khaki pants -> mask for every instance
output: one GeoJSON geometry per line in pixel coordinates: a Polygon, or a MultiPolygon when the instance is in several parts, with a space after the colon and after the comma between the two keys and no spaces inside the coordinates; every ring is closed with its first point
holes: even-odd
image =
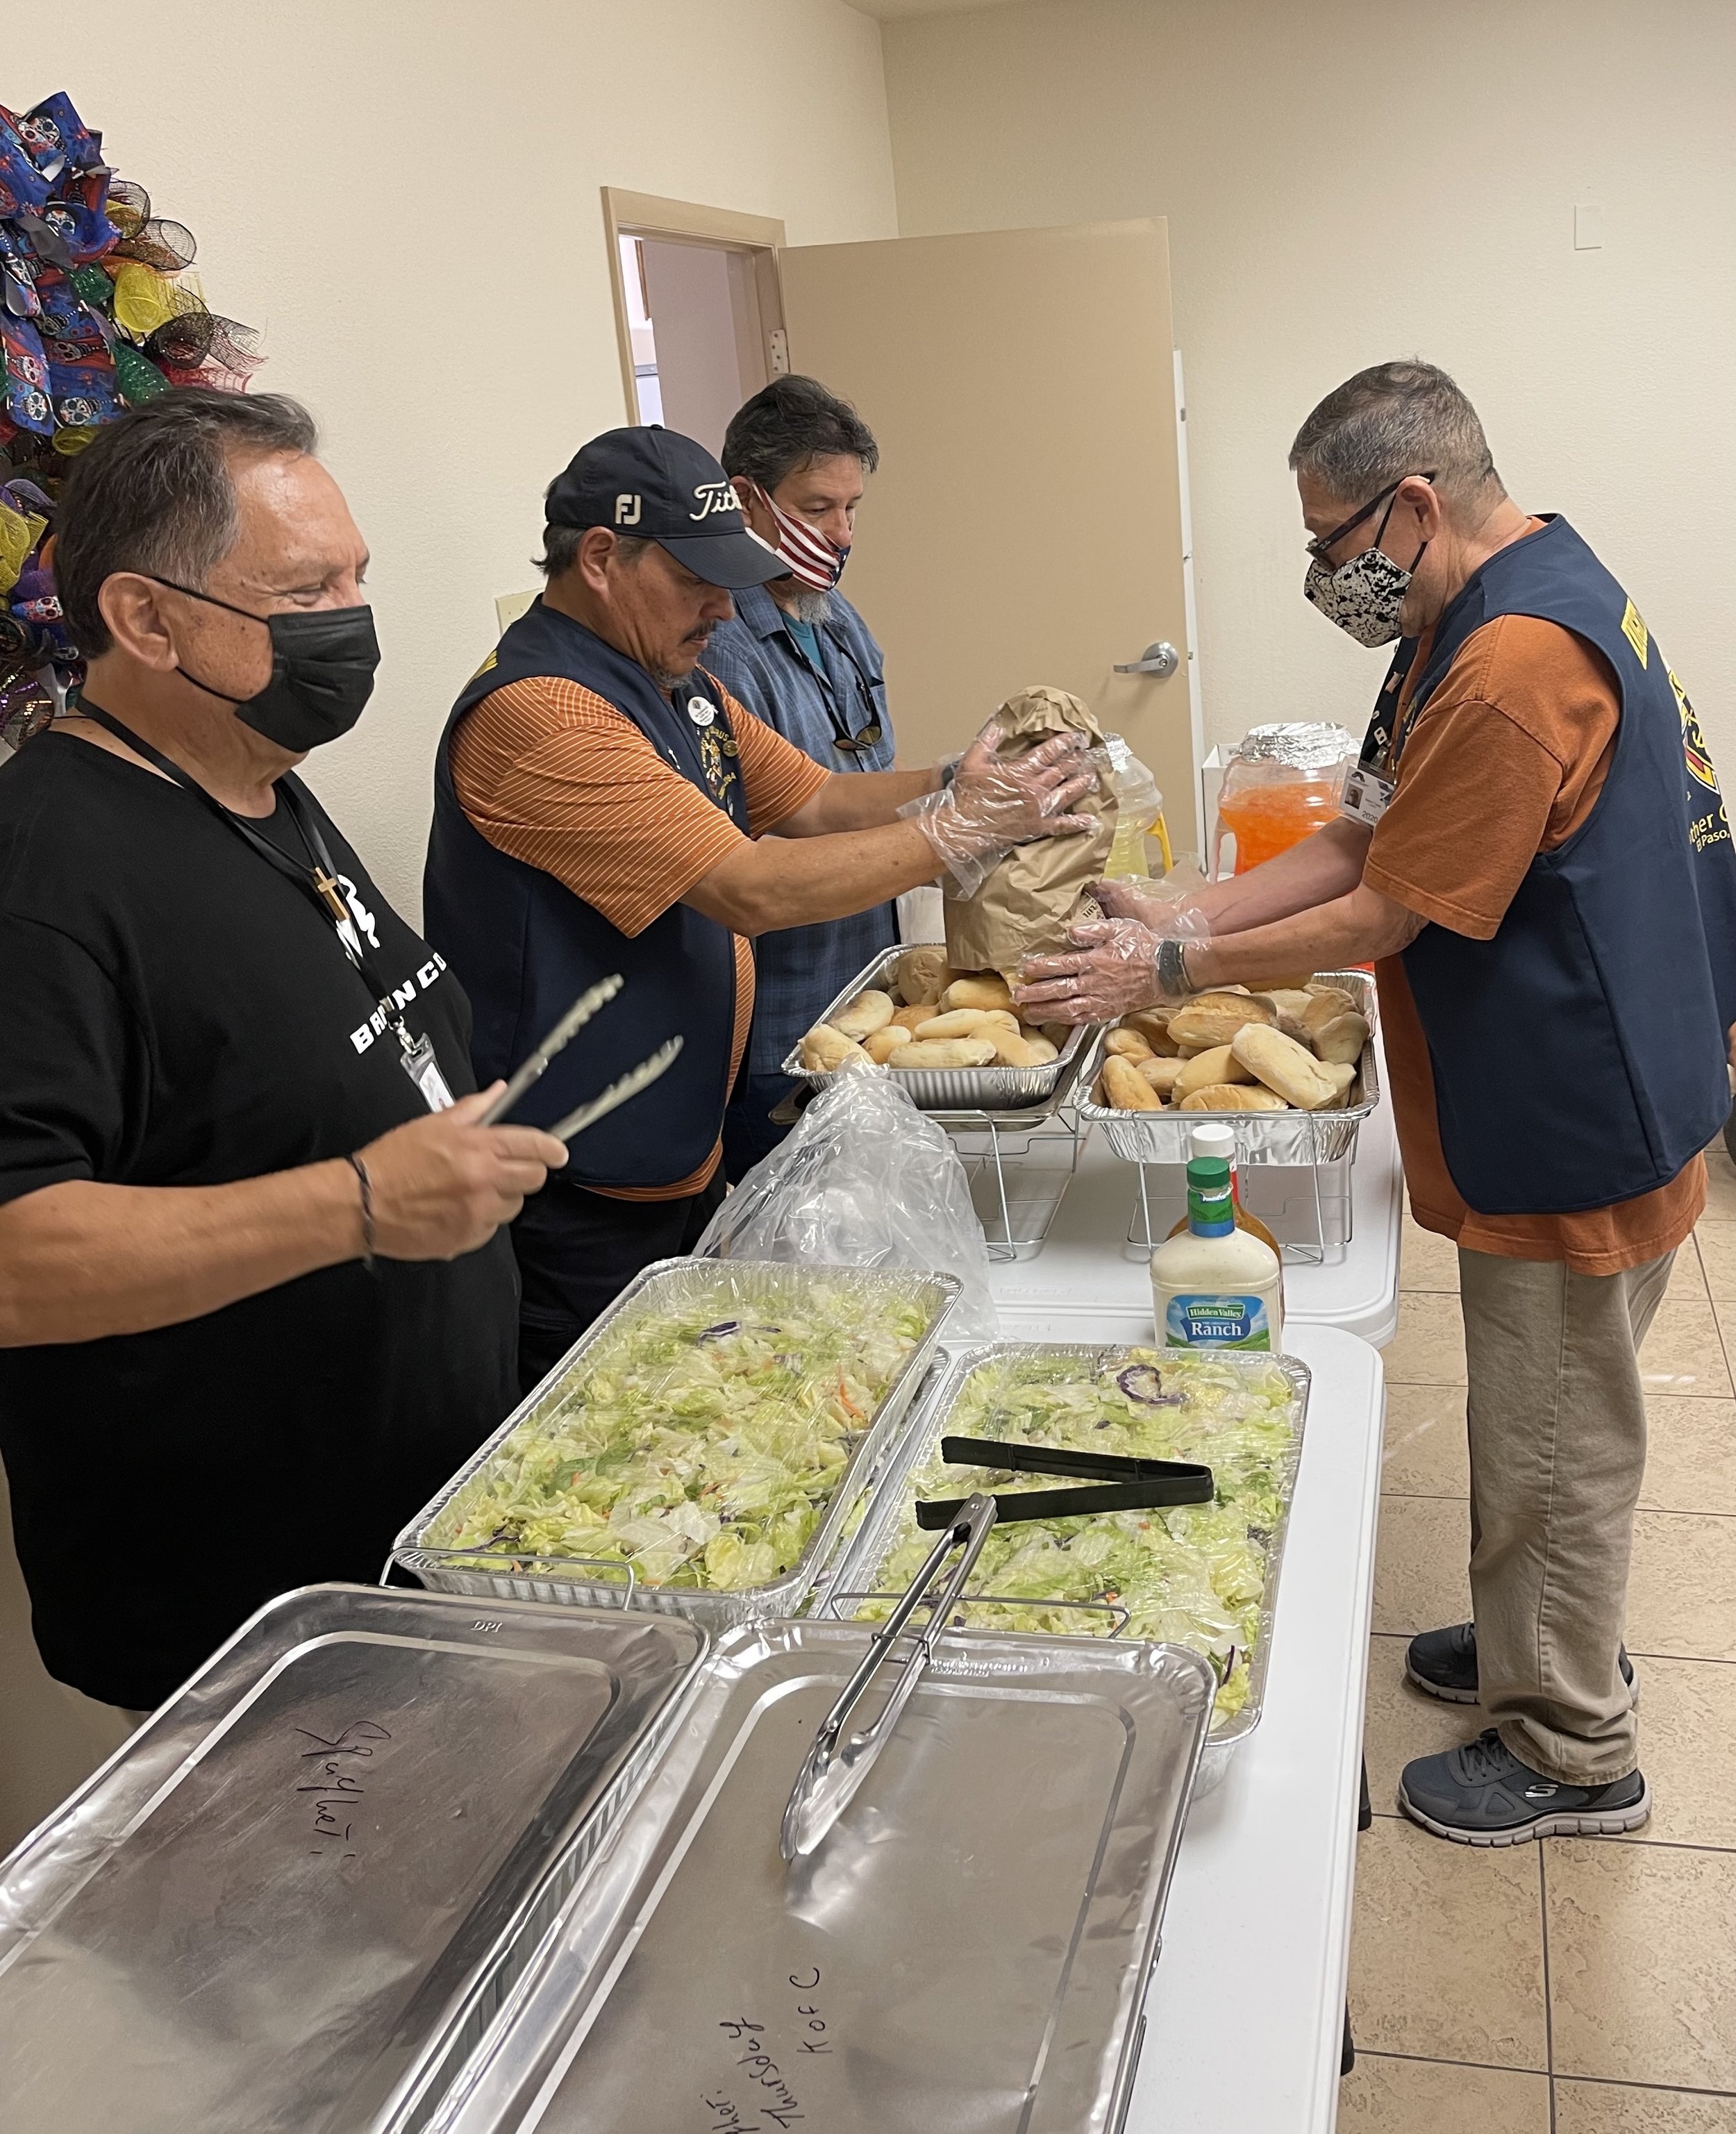
{"type": "Polygon", "coordinates": [[[1482,1709],[1509,1750],[1530,1766],[1562,1783],[1599,1785],[1628,1775],[1637,1765],[1637,1723],[1618,1666],[1635,1509],[1646,1460],[1646,1417],[1636,1353],[1666,1287],[1674,1253],[1617,1276],[1583,1277],[1560,1263],[1516,1260],[1459,1248],[1468,1371],[1472,1530],[1471,1579],[1482,1709]]]}

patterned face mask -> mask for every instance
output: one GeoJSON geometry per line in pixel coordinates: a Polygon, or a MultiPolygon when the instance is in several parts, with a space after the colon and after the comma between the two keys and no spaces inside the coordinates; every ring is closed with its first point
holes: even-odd
{"type": "Polygon", "coordinates": [[[755,484],[775,523],[778,534],[775,548],[798,582],[816,591],[828,592],[837,587],[848,558],[849,548],[837,547],[814,526],[783,510],[764,487],[755,484]]]}
{"type": "Polygon", "coordinates": [[[1368,549],[1333,572],[1318,559],[1310,562],[1304,582],[1304,597],[1320,611],[1363,646],[1374,648],[1395,641],[1401,635],[1400,615],[1403,599],[1415,572],[1397,566],[1377,547],[1368,549]]]}
{"type": "MultiPolygon", "coordinates": [[[[1304,577],[1304,596],[1324,615],[1365,647],[1376,648],[1394,641],[1401,635],[1401,611],[1404,597],[1429,543],[1425,539],[1409,567],[1400,567],[1379,546],[1396,504],[1399,483],[1393,484],[1393,495],[1376,531],[1372,545],[1333,571],[1317,553],[1304,577]]],[[[1328,550],[1358,521],[1354,518],[1313,546],[1328,550]]],[[[1366,518],[1374,508],[1372,504],[1357,516],[1366,518]]],[[[1433,482],[1433,473],[1421,478],[1433,482]]]]}

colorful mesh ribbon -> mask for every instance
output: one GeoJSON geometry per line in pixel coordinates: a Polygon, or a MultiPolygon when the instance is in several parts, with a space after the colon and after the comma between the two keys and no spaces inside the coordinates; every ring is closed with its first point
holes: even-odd
{"type": "Polygon", "coordinates": [[[61,474],[104,424],[177,385],[197,384],[241,392],[264,356],[257,331],[212,313],[190,268],[197,244],[185,225],[155,214],[146,188],[113,172],[103,161],[101,134],[88,128],[64,92],[56,92],[21,115],[0,105],[0,738],[13,745],[43,727],[83,673],[42,555],[61,474]]]}

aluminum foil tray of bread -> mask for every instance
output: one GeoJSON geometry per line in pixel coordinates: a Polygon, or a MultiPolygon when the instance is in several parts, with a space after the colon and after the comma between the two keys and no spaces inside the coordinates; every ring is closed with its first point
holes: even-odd
{"type": "Polygon", "coordinates": [[[1202,992],[1179,1006],[1139,1012],[1102,1031],[1080,1069],[1078,1116],[1102,1128],[1113,1153],[1128,1161],[1179,1165],[1188,1161],[1191,1129],[1208,1119],[1234,1130],[1238,1162],[1305,1167],[1332,1162],[1348,1154],[1380,1098],[1373,979],[1354,970],[1322,973],[1261,992],[1234,987],[1202,992]]]}
{"type": "Polygon", "coordinates": [[[1054,1025],[1042,1030],[1021,1023],[1005,981],[999,973],[961,973],[948,967],[943,944],[910,945],[886,952],[860,973],[782,1064],[784,1072],[819,1089],[837,1073],[872,1064],[888,1069],[920,1110],[1012,1110],[1045,1101],[1089,1037],[1089,1028],[1054,1025]]]}

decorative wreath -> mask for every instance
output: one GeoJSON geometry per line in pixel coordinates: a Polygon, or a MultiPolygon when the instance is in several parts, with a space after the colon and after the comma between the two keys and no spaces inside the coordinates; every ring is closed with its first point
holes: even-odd
{"type": "Polygon", "coordinates": [[[191,268],[196,242],[184,225],[155,215],[144,187],[118,176],[103,162],[101,134],[86,128],[65,93],[53,94],[20,117],[0,105],[0,738],[16,746],[46,725],[83,675],[80,653],[69,638],[43,551],[65,465],[107,423],[176,385],[195,384],[241,392],[263,358],[258,332],[210,311],[191,268]]]}

